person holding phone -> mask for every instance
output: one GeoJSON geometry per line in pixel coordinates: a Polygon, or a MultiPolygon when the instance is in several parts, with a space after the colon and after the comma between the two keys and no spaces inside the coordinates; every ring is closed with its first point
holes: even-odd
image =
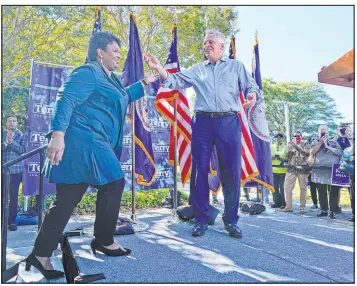
{"type": "Polygon", "coordinates": [[[286,207],[281,211],[288,212],[292,212],[292,192],[296,184],[296,180],[300,181],[299,182],[300,190],[300,213],[305,213],[306,202],[307,192],[307,184],[310,171],[307,164],[307,159],[309,155],[310,146],[307,142],[302,140],[302,132],[296,131],[293,138],[288,144],[288,151],[287,156],[288,166],[284,184],[286,204],[286,207]]]}
{"type": "Polygon", "coordinates": [[[273,194],[273,198],[274,204],[271,205],[272,208],[284,208],[286,205],[285,200],[284,189],[284,185],[285,177],[287,169],[283,166],[286,159],[287,153],[287,145],[283,142],[284,135],[280,133],[275,135],[276,141],[275,143],[271,145],[272,162],[273,168],[273,175],[274,187],[275,191],[273,194]]]}
{"type": "Polygon", "coordinates": [[[335,218],[336,209],[338,197],[338,186],[331,185],[331,179],[332,167],[334,163],[338,163],[342,153],[342,149],[336,139],[328,140],[329,131],[327,125],[323,125],[318,128],[319,139],[312,142],[310,153],[316,156],[311,175],[311,181],[315,183],[318,191],[321,211],[317,216],[320,217],[327,216],[330,206],[330,218],[335,218]],[[329,199],[327,196],[327,192],[329,192],[329,199]]]}

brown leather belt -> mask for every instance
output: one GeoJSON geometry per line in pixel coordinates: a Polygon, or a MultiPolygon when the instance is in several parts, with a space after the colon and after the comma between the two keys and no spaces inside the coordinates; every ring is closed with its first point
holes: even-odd
{"type": "Polygon", "coordinates": [[[212,118],[219,118],[227,116],[236,115],[237,115],[238,112],[233,111],[225,112],[200,112],[202,111],[194,113],[197,115],[201,115],[208,116],[212,118]]]}

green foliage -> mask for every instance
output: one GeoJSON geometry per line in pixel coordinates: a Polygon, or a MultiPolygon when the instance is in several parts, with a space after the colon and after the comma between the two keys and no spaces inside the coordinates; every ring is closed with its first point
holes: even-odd
{"type": "MultiPolygon", "coordinates": [[[[136,198],[135,196],[136,205],[136,209],[140,209],[153,208],[161,207],[165,205],[165,199],[168,195],[170,189],[158,189],[154,190],[148,190],[136,192],[136,198]]],[[[96,205],[97,193],[96,192],[88,194],[85,194],[80,202],[77,206],[74,212],[77,214],[94,214],[96,209],[96,205]]],[[[128,191],[123,193],[121,204],[122,209],[125,208],[132,208],[132,193],[128,191]]],[[[56,195],[46,195],[44,205],[44,210],[47,211],[50,206],[55,199],[56,195]]],[[[20,186],[18,206],[19,206],[19,210],[23,210],[24,204],[24,198],[22,195],[22,183],[20,186]]],[[[184,204],[188,202],[188,195],[180,191],[181,195],[181,200],[184,204]]],[[[31,197],[30,200],[29,205],[33,207],[36,204],[35,197],[31,197]]]]}
{"type": "Polygon", "coordinates": [[[289,106],[289,118],[291,135],[296,131],[300,131],[309,135],[316,134],[319,125],[324,124],[328,125],[330,131],[330,135],[334,134],[337,127],[336,120],[342,118],[341,114],[336,110],[336,106],[333,99],[325,92],[321,84],[313,83],[277,83],[270,79],[262,80],[267,112],[267,118],[271,135],[279,133],[285,134],[285,124],[284,105],[280,103],[275,103],[274,100],[277,100],[297,103],[297,106],[289,106]]]}
{"type": "MultiPolygon", "coordinates": [[[[3,60],[2,64],[3,108],[3,114],[17,111],[24,117],[26,112],[30,76],[31,58],[36,61],[73,66],[78,66],[84,64],[87,53],[88,42],[90,38],[95,20],[96,6],[2,6],[2,30],[3,34],[2,43],[3,60]],[[10,88],[28,89],[25,91],[6,91],[10,88]]],[[[122,41],[121,56],[121,66],[122,68],[128,51],[129,29],[129,18],[128,14],[131,10],[135,15],[142,45],[143,52],[149,51],[157,56],[162,63],[166,60],[170,45],[170,31],[173,25],[174,11],[174,6],[101,6],[103,31],[109,31],[119,36],[122,41]]],[[[205,14],[208,18],[208,27],[219,29],[228,36],[239,31],[232,28],[238,19],[238,13],[230,6],[177,6],[177,10],[181,11],[177,16],[179,44],[178,48],[179,58],[182,67],[186,68],[202,60],[202,48],[203,32],[205,28],[205,14]]],[[[21,130],[24,125],[24,118],[21,119],[21,130]]]]}
{"type": "Polygon", "coordinates": [[[3,90],[2,101],[2,117],[3,127],[5,130],[6,118],[7,114],[13,114],[17,115],[18,119],[18,129],[24,132],[26,128],[26,123],[25,125],[27,111],[29,92],[29,90],[24,88],[8,88],[3,90]]]}

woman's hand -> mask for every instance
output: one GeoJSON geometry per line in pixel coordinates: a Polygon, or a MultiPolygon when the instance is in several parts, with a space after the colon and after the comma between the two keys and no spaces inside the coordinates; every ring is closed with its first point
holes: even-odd
{"type": "Polygon", "coordinates": [[[60,131],[56,131],[52,133],[51,139],[46,150],[46,156],[52,164],[57,165],[58,165],[62,158],[65,147],[64,140],[64,133],[60,131]]]}

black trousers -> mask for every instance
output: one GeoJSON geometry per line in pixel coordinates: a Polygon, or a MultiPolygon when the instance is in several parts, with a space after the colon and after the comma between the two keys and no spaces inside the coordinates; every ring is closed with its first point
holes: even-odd
{"type": "Polygon", "coordinates": [[[321,211],[326,212],[330,209],[331,212],[335,212],[338,211],[338,192],[340,187],[331,185],[323,184],[316,183],[316,184],[318,191],[321,211]],[[328,199],[327,193],[329,193],[329,197],[328,199]]]}
{"type": "Polygon", "coordinates": [[[311,179],[311,175],[310,173],[308,180],[309,178],[310,189],[311,197],[314,205],[317,205],[318,203],[317,192],[317,188],[316,183],[312,182],[311,179]]]}
{"type": "Polygon", "coordinates": [[[273,193],[273,197],[274,203],[281,206],[285,206],[286,205],[285,201],[284,188],[285,175],[287,174],[283,174],[273,173],[274,188],[275,192],[273,193]]]}
{"type": "MultiPolygon", "coordinates": [[[[86,183],[78,184],[56,184],[56,199],[47,212],[35,242],[33,252],[36,256],[45,257],[50,257],[60,241],[63,232],[72,214],[74,209],[80,201],[85,193],[89,185],[86,183]]],[[[94,227],[94,236],[98,243],[105,246],[114,244],[113,235],[115,231],[120,208],[120,204],[125,183],[124,178],[114,182],[99,186],[92,186],[98,189],[96,205],[96,217],[94,227]]]]}
{"type": "MultiPolygon", "coordinates": [[[[22,180],[23,173],[17,173],[15,174],[10,174],[10,178],[9,201],[9,210],[8,221],[8,225],[15,224],[16,216],[17,216],[18,204],[18,199],[19,187],[22,180]]],[[[5,192],[5,178],[6,174],[3,173],[2,176],[2,209],[4,208],[3,203],[5,192]]],[[[2,220],[3,222],[3,218],[2,216],[2,220]]]]}

